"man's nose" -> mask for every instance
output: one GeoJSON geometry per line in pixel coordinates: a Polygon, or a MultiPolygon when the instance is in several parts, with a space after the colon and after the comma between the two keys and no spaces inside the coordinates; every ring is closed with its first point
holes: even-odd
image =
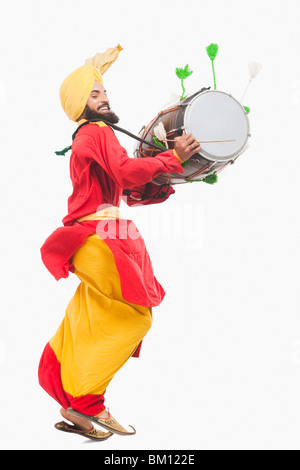
{"type": "Polygon", "coordinates": [[[102,94],[101,97],[101,101],[104,103],[109,103],[109,100],[106,94],[102,94]]]}

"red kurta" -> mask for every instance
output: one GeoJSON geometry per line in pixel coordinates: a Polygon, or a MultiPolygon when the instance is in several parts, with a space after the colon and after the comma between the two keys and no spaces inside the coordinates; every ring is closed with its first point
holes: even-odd
{"type": "Polygon", "coordinates": [[[106,204],[119,207],[122,196],[129,206],[137,204],[135,199],[123,196],[123,189],[129,189],[143,192],[147,184],[148,194],[152,195],[159,191],[164,196],[160,199],[146,199],[140,204],[150,204],[162,202],[175,192],[173,188],[161,188],[150,182],[158,175],[164,173],[183,173],[184,171],[173,150],[167,151],[154,157],[137,159],[129,158],[126,151],[120,144],[112,128],[102,123],[92,123],[84,126],[79,130],[73,143],[70,161],[70,174],[73,186],[73,192],[68,201],[68,214],[62,221],[63,225],[53,232],[47,239],[41,249],[42,260],[47,268],[56,280],[68,277],[69,271],[73,272],[74,268],[71,261],[72,256],[85,241],[88,236],[98,232],[97,227],[106,232],[108,227],[108,235],[105,241],[113,253],[121,282],[122,294],[125,300],[131,303],[149,307],[158,306],[164,298],[165,292],[154,276],[152,265],[144,241],[134,225],[135,229],[140,238],[131,237],[133,222],[121,219],[117,221],[86,221],[79,223],[75,220],[103,209],[102,205],[106,204]],[[119,230],[123,237],[118,236],[118,231],[111,230],[113,223],[119,230]],[[124,238],[124,231],[128,234],[124,238]],[[111,231],[114,235],[110,236],[111,231]]]}

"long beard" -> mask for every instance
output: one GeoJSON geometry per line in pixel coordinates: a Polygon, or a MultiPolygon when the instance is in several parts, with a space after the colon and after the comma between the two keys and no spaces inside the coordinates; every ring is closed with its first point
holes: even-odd
{"type": "Polygon", "coordinates": [[[113,124],[117,124],[118,123],[120,119],[119,118],[113,111],[109,111],[108,113],[102,113],[92,110],[87,106],[85,107],[84,113],[85,119],[90,120],[98,119],[107,121],[113,124]]]}

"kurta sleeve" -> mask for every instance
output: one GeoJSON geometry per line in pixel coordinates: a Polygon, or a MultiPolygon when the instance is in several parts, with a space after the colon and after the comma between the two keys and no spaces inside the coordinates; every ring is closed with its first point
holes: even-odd
{"type": "Polygon", "coordinates": [[[108,126],[99,127],[98,125],[91,124],[92,128],[91,127],[88,134],[78,135],[75,140],[77,148],[81,147],[87,157],[94,159],[121,188],[132,189],[150,182],[157,176],[163,173],[185,173],[181,165],[175,151],[171,150],[161,153],[155,157],[135,158],[130,158],[125,150],[120,144],[113,130],[108,126]]]}

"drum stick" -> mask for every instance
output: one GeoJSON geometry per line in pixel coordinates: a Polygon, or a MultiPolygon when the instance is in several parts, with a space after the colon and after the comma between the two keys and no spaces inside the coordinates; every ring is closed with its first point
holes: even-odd
{"type": "MultiPolygon", "coordinates": [[[[232,139],[228,140],[219,140],[203,141],[196,141],[196,143],[211,143],[228,142],[232,142],[237,140],[235,139],[232,139]]],[[[176,140],[171,140],[169,139],[166,141],[171,142],[176,142],[176,140]]]]}

